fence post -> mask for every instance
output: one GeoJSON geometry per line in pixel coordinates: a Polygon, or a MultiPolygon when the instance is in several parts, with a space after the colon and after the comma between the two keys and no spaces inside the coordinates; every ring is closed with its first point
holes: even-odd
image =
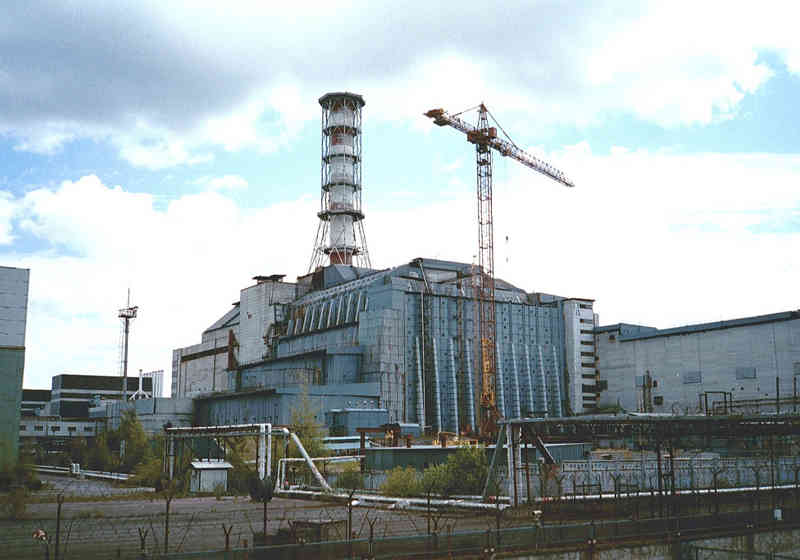
{"type": "Polygon", "coordinates": [[[62,507],[64,500],[64,496],[62,492],[57,495],[57,518],[56,537],[54,555],[54,560],[59,560],[60,539],[61,519],[61,513],[62,507]]]}

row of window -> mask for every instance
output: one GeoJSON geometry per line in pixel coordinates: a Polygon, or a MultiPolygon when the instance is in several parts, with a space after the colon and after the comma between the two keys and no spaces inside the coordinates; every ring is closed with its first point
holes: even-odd
{"type": "MultiPolygon", "coordinates": [[[[50,432],[60,432],[62,426],[56,425],[48,427],[50,432]]],[[[39,432],[43,432],[45,427],[42,425],[33,425],[33,431],[39,432]]],[[[77,431],[77,426],[68,426],[67,429],[68,433],[73,433],[77,431]]],[[[84,426],[83,431],[86,432],[94,432],[94,427],[90,426],[84,426]]],[[[20,431],[27,431],[27,425],[21,423],[20,427],[20,431]]]]}
{"type": "MultiPolygon", "coordinates": [[[[757,371],[755,367],[737,367],[734,373],[737,380],[757,379],[757,371]]],[[[702,383],[702,375],[701,371],[686,371],[681,374],[682,384],[697,384],[702,383]]],[[[635,381],[637,387],[644,387],[645,376],[641,376],[636,376],[635,381]]],[[[657,381],[652,379],[652,387],[657,387],[657,381]]],[[[797,374],[800,374],[800,368],[798,368],[797,374]]]]}

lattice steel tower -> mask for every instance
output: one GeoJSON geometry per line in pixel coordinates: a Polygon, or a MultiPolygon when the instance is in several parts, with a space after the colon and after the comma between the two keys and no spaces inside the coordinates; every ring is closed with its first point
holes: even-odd
{"type": "Polygon", "coordinates": [[[343,264],[371,268],[363,225],[364,216],[361,204],[361,169],[362,151],[361,128],[361,110],[365,103],[360,95],[345,92],[327,93],[319,99],[322,110],[321,145],[321,208],[318,214],[320,220],[308,272],[324,265],[325,257],[329,257],[330,264],[343,264]]]}

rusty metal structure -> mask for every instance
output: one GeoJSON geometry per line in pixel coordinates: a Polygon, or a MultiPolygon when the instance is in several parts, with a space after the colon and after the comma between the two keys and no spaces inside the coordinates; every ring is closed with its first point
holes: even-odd
{"type": "Polygon", "coordinates": [[[481,272],[479,281],[475,282],[476,312],[476,369],[481,375],[479,433],[484,436],[489,437],[496,432],[496,423],[500,416],[497,405],[497,369],[494,246],[494,236],[492,188],[492,166],[493,150],[497,150],[501,155],[510,157],[568,187],[574,187],[574,183],[562,172],[551,165],[519,148],[510,138],[492,116],[497,127],[489,126],[490,113],[482,102],[479,106],[452,115],[440,108],[431,110],[425,113],[437,126],[449,126],[465,134],[468,142],[475,145],[476,159],[478,226],[478,263],[481,272]],[[478,109],[477,124],[473,126],[458,116],[472,109],[478,109]],[[498,126],[508,139],[499,138],[497,131],[498,126]]]}
{"type": "MultiPolygon", "coordinates": [[[[676,483],[676,450],[683,446],[710,448],[711,442],[723,440],[744,442],[746,449],[742,457],[752,456],[758,461],[772,462],[773,466],[762,465],[773,486],[779,483],[775,466],[783,456],[784,469],[794,470],[795,480],[800,469],[795,451],[800,435],[800,414],[727,415],[723,416],[705,415],[679,416],[631,413],[616,415],[591,415],[579,417],[514,419],[503,421],[497,448],[505,451],[511,503],[517,505],[532,495],[530,478],[532,469],[542,474],[539,463],[531,464],[531,456],[527,449],[536,445],[539,438],[547,443],[616,441],[638,442],[642,449],[652,451],[655,459],[654,486],[649,490],[661,496],[675,495],[679,489],[676,483]]],[[[496,457],[492,460],[492,469],[497,464],[496,457]]]]}

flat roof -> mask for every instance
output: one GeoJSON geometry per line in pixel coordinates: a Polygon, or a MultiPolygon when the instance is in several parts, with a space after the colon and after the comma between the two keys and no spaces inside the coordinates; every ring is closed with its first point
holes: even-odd
{"type": "Polygon", "coordinates": [[[191,464],[192,468],[199,470],[226,469],[232,469],[233,465],[227,461],[219,460],[203,460],[199,461],[192,461],[191,464]]]}
{"type": "MultiPolygon", "coordinates": [[[[664,329],[649,330],[620,337],[621,341],[637,340],[667,336],[690,334],[716,330],[791,320],[800,320],[800,310],[770,314],[713,322],[696,324],[664,329]]],[[[605,332],[617,330],[625,326],[637,328],[651,329],[652,327],[622,323],[594,328],[595,332],[605,332]]]]}

